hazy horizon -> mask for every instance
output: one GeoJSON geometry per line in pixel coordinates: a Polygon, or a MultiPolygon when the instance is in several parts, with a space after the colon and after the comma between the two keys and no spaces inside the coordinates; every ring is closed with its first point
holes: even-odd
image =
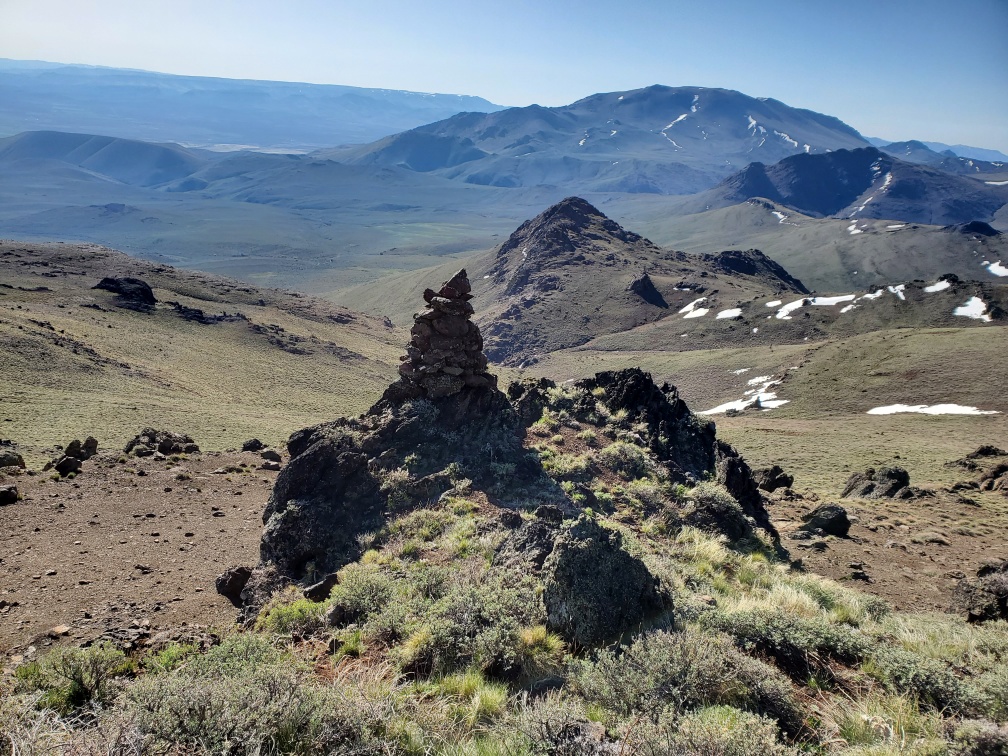
{"type": "Polygon", "coordinates": [[[962,144],[1008,151],[1008,4],[998,0],[962,0],[953,12],[936,0],[881,4],[858,0],[842,4],[806,4],[788,0],[775,4],[772,11],[757,11],[740,0],[718,0],[704,4],[632,0],[617,6],[595,0],[542,7],[526,0],[502,8],[436,0],[422,6],[396,0],[357,5],[304,0],[280,7],[262,0],[216,2],[208,6],[189,0],[131,3],[120,0],[100,0],[84,5],[66,0],[5,0],[0,57],[134,69],[171,74],[327,84],[479,96],[502,106],[565,105],[595,93],[636,89],[654,84],[732,89],[838,117],[866,136],[962,144]]]}

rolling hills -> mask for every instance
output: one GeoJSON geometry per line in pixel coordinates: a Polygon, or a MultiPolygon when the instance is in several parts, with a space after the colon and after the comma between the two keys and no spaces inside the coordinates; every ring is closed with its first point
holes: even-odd
{"type": "Polygon", "coordinates": [[[183,76],[124,69],[0,59],[0,99],[6,104],[0,115],[0,135],[10,135],[29,129],[96,133],[144,141],[175,141],[203,147],[297,151],[370,141],[464,111],[493,111],[502,107],[475,96],[424,93],[332,85],[183,76]]]}

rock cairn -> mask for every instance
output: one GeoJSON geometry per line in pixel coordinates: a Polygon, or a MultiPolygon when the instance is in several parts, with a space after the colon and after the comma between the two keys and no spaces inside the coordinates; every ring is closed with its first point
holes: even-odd
{"type": "Polygon", "coordinates": [[[403,382],[430,398],[437,398],[456,394],[466,387],[497,387],[497,377],[486,371],[488,362],[483,352],[483,338],[477,325],[470,320],[473,313],[471,287],[465,269],[458,272],[436,292],[429,288],[424,291],[423,297],[427,303],[425,311],[415,314],[410,343],[398,369],[403,382]]]}

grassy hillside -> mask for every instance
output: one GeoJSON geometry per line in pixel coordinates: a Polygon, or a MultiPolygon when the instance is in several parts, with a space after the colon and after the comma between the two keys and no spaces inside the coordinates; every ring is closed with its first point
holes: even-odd
{"type": "Polygon", "coordinates": [[[253,435],[278,444],[297,428],[337,416],[362,412],[375,400],[392,377],[404,337],[380,319],[360,315],[307,296],[249,286],[236,281],[154,265],[103,248],[60,244],[34,245],[4,242],[0,248],[0,340],[6,360],[0,379],[0,392],[5,398],[0,416],[0,436],[17,440],[41,457],[42,448],[92,434],[105,446],[121,446],[143,426],[168,427],[189,433],[207,448],[232,448],[253,435]],[[105,275],[137,276],[150,284],[159,303],[152,314],[116,307],[114,293],[91,288],[105,275]],[[203,310],[207,315],[241,316],[208,324],[182,318],[169,302],[203,310]]]}

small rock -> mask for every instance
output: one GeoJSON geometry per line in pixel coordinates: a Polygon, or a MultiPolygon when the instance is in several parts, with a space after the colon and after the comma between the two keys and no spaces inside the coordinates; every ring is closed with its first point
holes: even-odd
{"type": "Polygon", "coordinates": [[[0,506],[15,504],[18,500],[19,494],[16,485],[10,484],[0,485],[0,506]]]}
{"type": "Polygon", "coordinates": [[[71,627],[67,625],[57,625],[50,630],[50,634],[56,637],[61,636],[65,636],[69,634],[71,630],[71,627]]]}
{"type": "Polygon", "coordinates": [[[319,581],[307,587],[303,591],[304,598],[316,602],[321,602],[328,598],[332,590],[339,582],[338,576],[338,572],[333,572],[328,574],[319,581]]]}
{"type": "Polygon", "coordinates": [[[282,468],[280,462],[271,460],[267,460],[260,464],[260,469],[268,471],[278,471],[282,468]]]}
{"type": "Polygon", "coordinates": [[[244,442],[242,446],[242,452],[256,452],[264,449],[266,445],[260,440],[255,437],[244,442]]]}
{"type": "Polygon", "coordinates": [[[278,462],[282,462],[282,457],[276,450],[272,449],[265,449],[260,452],[261,458],[268,461],[278,462]]]}
{"type": "Polygon", "coordinates": [[[753,476],[757,483],[759,489],[768,492],[773,492],[780,488],[789,488],[793,485],[794,477],[788,474],[778,465],[773,466],[754,471],[753,476]]]}
{"type": "Polygon", "coordinates": [[[240,607],[242,603],[241,594],[251,575],[250,568],[243,566],[235,566],[226,570],[216,578],[215,585],[217,592],[227,598],[236,606],[240,607]]]}

